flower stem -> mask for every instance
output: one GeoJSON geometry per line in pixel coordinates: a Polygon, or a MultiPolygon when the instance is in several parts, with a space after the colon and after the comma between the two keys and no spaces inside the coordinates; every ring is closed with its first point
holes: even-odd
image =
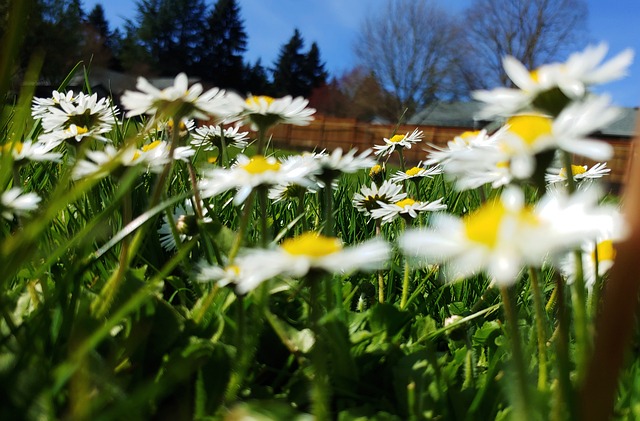
{"type": "MultiPolygon", "coordinates": [[[[383,271],[379,270],[377,274],[378,276],[378,299],[379,303],[384,303],[385,299],[384,288],[385,285],[384,280],[384,276],[383,271]]],[[[375,229],[376,237],[381,236],[381,219],[376,219],[375,224],[375,229]]]]}
{"type": "Polygon", "coordinates": [[[513,287],[500,286],[500,290],[503,303],[503,307],[511,345],[512,355],[517,380],[516,399],[514,407],[515,411],[515,419],[526,419],[531,413],[529,390],[528,384],[526,367],[518,326],[518,318],[515,306],[515,298],[513,295],[513,287]]]}
{"type": "Polygon", "coordinates": [[[327,369],[325,338],[320,322],[323,314],[321,302],[318,298],[320,293],[319,288],[322,276],[309,276],[310,292],[309,303],[310,301],[310,317],[311,327],[315,337],[315,342],[311,351],[311,360],[314,368],[313,372],[311,398],[312,398],[312,410],[317,421],[331,420],[329,403],[331,394],[330,390],[329,377],[327,369]]]}
{"type": "Polygon", "coordinates": [[[558,376],[560,387],[557,388],[558,397],[555,402],[560,410],[563,403],[567,410],[569,417],[564,417],[561,413],[557,413],[555,419],[559,420],[570,419],[577,419],[575,411],[574,396],[570,377],[569,344],[569,317],[566,302],[564,281],[556,274],[555,280],[556,284],[557,308],[557,317],[558,323],[556,344],[558,371],[558,376]]]}
{"type": "Polygon", "coordinates": [[[255,190],[250,193],[250,194],[246,201],[245,201],[241,218],[239,227],[235,238],[228,255],[228,265],[232,264],[242,244],[248,224],[250,217],[252,213],[253,204],[255,196],[255,190]]]}
{"type": "Polygon", "coordinates": [[[547,378],[546,337],[547,337],[546,324],[546,314],[544,308],[542,292],[539,283],[538,272],[533,268],[529,266],[529,272],[534,303],[536,319],[536,325],[538,348],[538,390],[542,391],[546,390],[547,378]]]}
{"type": "Polygon", "coordinates": [[[402,293],[400,305],[400,309],[404,309],[407,304],[409,294],[409,290],[410,270],[408,261],[405,257],[404,262],[404,269],[402,289],[402,293]]]}

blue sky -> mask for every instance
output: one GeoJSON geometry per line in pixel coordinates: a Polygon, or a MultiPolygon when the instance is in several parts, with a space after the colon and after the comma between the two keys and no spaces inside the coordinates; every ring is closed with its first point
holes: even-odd
{"type": "MultiPolygon", "coordinates": [[[[353,47],[361,21],[371,8],[380,7],[387,0],[238,0],[248,37],[248,50],[244,57],[252,62],[260,57],[264,66],[270,66],[277,57],[280,47],[290,39],[295,28],[299,29],[307,47],[315,41],[318,45],[329,74],[339,76],[354,66],[353,47]]],[[[619,0],[613,1],[587,0],[589,11],[588,29],[591,43],[607,42],[611,56],[627,48],[635,49],[636,57],[627,77],[622,80],[605,85],[599,91],[611,93],[614,103],[623,106],[640,106],[640,0],[619,0]]],[[[101,3],[112,29],[121,25],[125,18],[134,18],[136,9],[134,0],[83,0],[84,9],[89,12],[96,3],[101,3]]],[[[459,11],[471,4],[473,0],[441,0],[440,4],[453,12],[459,11]]],[[[206,0],[210,6],[216,0],[206,0]]]]}

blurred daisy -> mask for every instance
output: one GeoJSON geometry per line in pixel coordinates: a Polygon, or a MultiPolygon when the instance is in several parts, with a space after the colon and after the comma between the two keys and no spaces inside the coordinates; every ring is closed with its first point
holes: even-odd
{"type": "Polygon", "coordinates": [[[356,156],[357,149],[351,149],[344,155],[342,148],[337,148],[330,154],[323,152],[315,155],[319,168],[320,172],[318,176],[323,181],[336,179],[341,173],[354,173],[362,169],[370,168],[375,165],[375,160],[369,156],[372,152],[371,148],[366,150],[356,156]]]}
{"type": "Polygon", "coordinates": [[[20,216],[32,211],[36,210],[41,199],[36,193],[23,193],[21,189],[17,187],[14,187],[5,192],[0,195],[0,214],[5,218],[9,220],[13,219],[14,215],[20,216]]]}
{"type": "MultiPolygon", "coordinates": [[[[181,243],[190,238],[198,234],[198,219],[191,200],[187,200],[181,205],[177,206],[172,215],[173,224],[175,224],[175,236],[172,228],[172,224],[166,214],[163,217],[163,222],[158,231],[161,246],[168,251],[173,251],[178,249],[176,239],[181,243]]],[[[212,222],[211,218],[206,217],[207,209],[203,206],[203,222],[212,222]]]]}
{"type": "Polygon", "coordinates": [[[496,189],[512,182],[513,178],[510,168],[509,161],[504,160],[505,158],[497,154],[490,157],[476,157],[477,161],[467,161],[466,163],[460,160],[452,161],[444,165],[443,170],[449,180],[453,180],[456,190],[462,191],[477,188],[489,183],[492,188],[496,189]]]}
{"type": "Polygon", "coordinates": [[[287,96],[280,98],[275,98],[268,96],[260,95],[262,96],[250,96],[246,98],[243,109],[240,113],[240,117],[246,125],[250,123],[252,130],[265,130],[272,126],[280,123],[296,125],[308,125],[313,119],[313,115],[316,110],[312,108],[307,107],[309,101],[301,97],[295,97],[287,96]]]}
{"type": "MultiPolygon", "coordinates": [[[[200,282],[208,282],[215,281],[220,288],[228,285],[236,285],[240,283],[246,271],[239,265],[243,262],[236,262],[236,264],[229,265],[224,267],[216,266],[201,262],[198,266],[198,270],[195,278],[200,282]]],[[[242,260],[241,258],[237,260],[242,260]]]]}
{"type": "Polygon", "coordinates": [[[241,110],[237,101],[232,100],[235,94],[228,94],[223,90],[216,88],[203,92],[203,87],[199,82],[190,86],[186,73],[180,73],[175,78],[172,86],[159,90],[143,77],[139,77],[136,85],[137,91],[126,91],[121,98],[121,102],[124,108],[128,110],[126,116],[130,117],[145,114],[159,117],[169,118],[175,115],[180,115],[185,118],[190,118],[207,120],[212,117],[221,119],[237,113],[241,110]]]}
{"type": "Polygon", "coordinates": [[[89,95],[78,93],[71,101],[63,100],[57,103],[57,107],[51,106],[47,107],[41,112],[36,113],[41,120],[43,133],[38,140],[44,143],[50,143],[57,145],[66,140],[78,142],[89,138],[106,142],[110,141],[103,134],[110,132],[116,122],[115,118],[119,112],[109,98],[98,99],[97,94],[89,95]]]}
{"type": "MultiPolygon", "coordinates": [[[[571,165],[572,174],[575,181],[578,182],[592,180],[601,178],[604,176],[609,174],[611,170],[608,168],[606,163],[597,163],[590,168],[586,165],[571,165]]],[[[545,180],[550,184],[557,183],[563,183],[567,181],[568,177],[566,168],[551,168],[545,176],[545,180]]]]}
{"type": "Polygon", "coordinates": [[[392,221],[399,216],[408,221],[417,217],[419,212],[431,212],[443,210],[448,207],[440,202],[444,199],[442,198],[432,202],[421,202],[408,198],[404,199],[393,203],[378,202],[379,208],[370,210],[372,218],[381,220],[383,224],[388,223],[392,221]]]}
{"type": "Polygon", "coordinates": [[[269,188],[268,197],[276,202],[285,199],[299,199],[304,193],[315,193],[322,188],[322,183],[319,182],[316,177],[320,170],[316,155],[313,153],[305,153],[301,154],[287,156],[280,159],[281,163],[288,167],[293,169],[297,168],[299,172],[303,173],[303,182],[302,184],[294,180],[285,184],[279,184],[269,188]]]}
{"type": "Polygon", "coordinates": [[[506,128],[502,128],[493,135],[489,136],[486,130],[474,131],[466,131],[457,136],[452,140],[448,141],[446,148],[442,148],[435,145],[430,145],[432,149],[428,151],[427,160],[423,162],[426,167],[439,164],[443,165],[461,158],[465,161],[476,160],[473,156],[470,157],[469,151],[474,151],[480,148],[496,148],[495,138],[504,132],[506,128]]]}
{"type": "Polygon", "coordinates": [[[72,178],[76,180],[89,177],[94,178],[102,178],[108,176],[109,174],[123,166],[130,167],[141,164],[140,155],[138,151],[133,147],[129,147],[121,149],[117,149],[111,145],[106,145],[104,150],[88,150],[84,159],[77,161],[72,170],[72,178]]]}
{"type": "Polygon", "coordinates": [[[355,194],[352,203],[357,210],[363,213],[367,216],[371,216],[371,211],[381,207],[380,203],[389,204],[396,203],[406,198],[406,193],[402,193],[402,186],[389,181],[384,181],[379,189],[375,183],[372,183],[371,187],[363,186],[359,192],[355,194]]]}
{"type": "Polygon", "coordinates": [[[225,144],[236,148],[244,150],[248,145],[247,141],[249,132],[239,132],[240,126],[229,127],[225,128],[219,125],[205,125],[195,129],[195,133],[192,135],[193,139],[190,143],[196,148],[202,148],[203,150],[210,151],[216,148],[221,148],[222,137],[224,138],[225,144]]]}
{"type": "Polygon", "coordinates": [[[157,173],[161,172],[166,164],[172,161],[181,161],[188,162],[195,153],[195,150],[188,146],[178,146],[173,151],[173,156],[171,156],[171,142],[160,140],[155,140],[144,145],[136,151],[136,159],[140,162],[147,166],[147,169],[152,172],[157,173]]]}
{"type": "Polygon", "coordinates": [[[305,276],[312,269],[320,270],[328,273],[343,274],[358,270],[367,271],[381,269],[390,257],[391,248],[385,241],[377,238],[355,246],[345,247],[339,239],[334,237],[327,237],[314,232],[308,232],[295,237],[284,240],[276,249],[251,250],[238,257],[235,262],[247,271],[236,284],[236,291],[242,295],[253,290],[263,282],[276,276],[287,276],[298,278],[305,276]]]}
{"type": "Polygon", "coordinates": [[[0,149],[0,154],[11,153],[14,163],[19,164],[23,163],[26,161],[43,161],[60,162],[62,154],[57,152],[52,152],[52,150],[56,145],[51,143],[33,142],[30,140],[23,142],[16,142],[3,145],[0,149]]]}
{"type": "Polygon", "coordinates": [[[203,198],[211,197],[235,188],[237,192],[234,198],[234,204],[239,205],[245,200],[253,189],[259,186],[267,186],[296,184],[305,186],[313,184],[308,177],[317,168],[308,166],[302,161],[289,161],[281,162],[273,157],[265,157],[261,155],[256,155],[250,158],[240,153],[231,168],[217,168],[204,172],[204,178],[198,183],[203,198]]]}
{"type": "Polygon", "coordinates": [[[410,149],[415,144],[419,142],[423,139],[423,132],[416,129],[409,135],[408,131],[405,135],[397,134],[388,139],[386,138],[383,139],[384,143],[383,145],[375,145],[374,148],[376,156],[389,156],[397,149],[401,149],[405,148],[410,149]]]}
{"type": "Polygon", "coordinates": [[[444,214],[437,214],[431,219],[432,228],[407,230],[399,240],[400,247],[407,256],[428,264],[439,263],[447,263],[448,274],[465,278],[484,270],[489,276],[502,284],[512,284],[523,266],[528,264],[538,266],[548,251],[558,244],[558,236],[537,214],[533,208],[524,205],[524,196],[519,189],[512,187],[505,190],[500,198],[486,202],[478,209],[462,218],[444,214]]]}
{"type": "MultiPolygon", "coordinates": [[[[582,257],[582,267],[585,285],[590,292],[598,278],[603,278],[614,264],[616,253],[615,242],[609,238],[600,238],[602,239],[584,242],[579,250],[582,257]]],[[[576,268],[575,253],[569,253],[558,264],[560,270],[567,280],[569,284],[575,282],[576,268]]]]}
{"type": "Polygon", "coordinates": [[[523,64],[513,57],[508,56],[502,61],[506,73],[518,89],[502,88],[486,91],[476,91],[471,95],[476,99],[486,104],[477,117],[484,120],[496,116],[508,116],[522,111],[530,107],[541,93],[557,89],[569,100],[582,99],[587,93],[587,88],[592,85],[604,83],[618,79],[624,76],[633,59],[633,52],[629,48],[605,63],[602,62],[608,50],[607,45],[603,43],[596,46],[589,46],[582,52],[572,54],[565,63],[553,63],[544,65],[533,71],[528,71],[523,64]]]}
{"type": "Polygon", "coordinates": [[[412,179],[416,180],[425,177],[431,178],[435,175],[443,173],[441,166],[428,167],[428,168],[421,166],[421,162],[417,166],[411,168],[404,172],[403,171],[399,171],[389,179],[393,182],[399,182],[412,179]]]}
{"type": "Polygon", "coordinates": [[[484,149],[484,152],[498,154],[493,158],[493,162],[508,161],[511,172],[517,179],[525,179],[531,176],[535,170],[535,155],[543,151],[557,149],[576,154],[595,160],[609,160],[613,154],[613,149],[611,145],[605,142],[587,138],[589,135],[618,118],[619,114],[618,110],[609,106],[609,99],[605,97],[592,97],[582,102],[576,102],[571,104],[563,110],[555,120],[541,114],[521,114],[510,117],[506,122],[506,130],[496,137],[498,150],[492,150],[484,149]]]}

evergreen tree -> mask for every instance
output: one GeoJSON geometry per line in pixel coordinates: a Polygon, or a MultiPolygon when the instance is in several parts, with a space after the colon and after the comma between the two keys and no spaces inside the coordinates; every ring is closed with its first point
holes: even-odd
{"type": "Polygon", "coordinates": [[[247,46],[247,36],[240,14],[240,9],[236,0],[218,0],[206,20],[206,29],[203,35],[202,50],[203,57],[198,71],[201,75],[218,87],[240,91],[244,90],[243,72],[244,68],[243,55],[247,46]]]}
{"type": "Polygon", "coordinates": [[[304,76],[305,56],[302,52],[304,42],[298,29],[295,29],[294,33],[290,40],[281,48],[280,53],[273,70],[273,89],[274,95],[281,96],[287,95],[298,96],[308,96],[309,92],[304,76]]]}
{"type": "Polygon", "coordinates": [[[314,41],[305,57],[304,68],[304,75],[306,76],[308,85],[313,89],[321,87],[326,84],[328,75],[320,58],[320,52],[317,45],[314,41]]]}
{"type": "Polygon", "coordinates": [[[83,56],[87,58],[91,58],[92,64],[117,69],[120,67],[114,53],[117,42],[114,38],[114,33],[109,29],[109,25],[106,19],[102,5],[97,3],[87,17],[85,28],[85,34],[83,42],[83,56]]]}
{"type": "Polygon", "coordinates": [[[53,85],[58,84],[81,58],[82,25],[84,18],[84,12],[81,5],[80,0],[34,0],[30,14],[25,25],[24,42],[20,51],[19,64],[20,68],[24,68],[33,54],[44,54],[44,64],[41,71],[41,78],[53,85]]]}
{"type": "Polygon", "coordinates": [[[259,58],[253,65],[249,64],[244,64],[243,77],[243,89],[238,93],[245,94],[251,94],[256,95],[271,94],[271,86],[267,75],[267,71],[261,63],[259,58]]]}
{"type": "Polygon", "coordinates": [[[324,84],[326,81],[327,74],[321,61],[318,47],[314,42],[307,53],[303,53],[304,42],[299,31],[295,29],[294,34],[287,44],[282,47],[280,53],[273,70],[273,94],[279,96],[288,95],[309,97],[313,89],[324,84]]]}
{"type": "Polygon", "coordinates": [[[138,41],[137,45],[142,46],[146,53],[141,59],[151,60],[145,64],[153,68],[157,74],[164,76],[173,76],[179,72],[184,71],[190,74],[196,74],[195,69],[201,60],[201,44],[204,33],[206,8],[204,0],[142,0],[137,3],[137,15],[135,25],[136,31],[132,34],[138,41]]]}

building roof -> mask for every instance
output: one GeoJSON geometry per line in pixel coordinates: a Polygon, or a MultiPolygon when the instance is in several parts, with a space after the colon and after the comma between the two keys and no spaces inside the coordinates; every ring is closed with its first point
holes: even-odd
{"type": "MultiPolygon", "coordinates": [[[[482,104],[473,100],[466,102],[441,102],[430,105],[415,114],[408,120],[408,124],[418,125],[455,127],[474,129],[479,129],[486,126],[492,122],[484,121],[475,118],[482,104]]],[[[628,108],[621,108],[621,114],[620,118],[601,130],[598,134],[611,137],[633,137],[636,130],[636,124],[638,113],[638,108],[626,107],[628,108]]]]}

